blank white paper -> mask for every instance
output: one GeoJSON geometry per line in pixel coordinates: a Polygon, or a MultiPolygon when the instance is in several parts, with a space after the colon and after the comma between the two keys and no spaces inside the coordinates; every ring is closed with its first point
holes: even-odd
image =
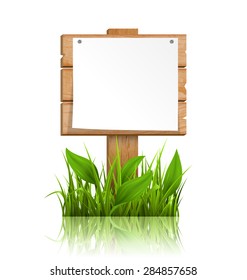
{"type": "Polygon", "coordinates": [[[73,128],[112,130],[165,130],[178,131],[178,42],[177,38],[73,38],[73,128]]]}

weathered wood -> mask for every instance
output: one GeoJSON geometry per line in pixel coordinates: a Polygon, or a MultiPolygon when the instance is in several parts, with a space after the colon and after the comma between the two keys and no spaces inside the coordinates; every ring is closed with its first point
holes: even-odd
{"type": "MultiPolygon", "coordinates": [[[[62,76],[61,91],[61,102],[68,101],[73,102],[73,70],[72,68],[70,69],[62,69],[61,78],[62,76]]],[[[178,71],[178,101],[186,101],[186,90],[185,86],[186,82],[186,69],[184,68],[179,68],[178,71]]]]}
{"type": "Polygon", "coordinates": [[[138,35],[138,29],[108,29],[107,31],[107,35],[119,35],[123,36],[130,35],[138,35]]]}
{"type": "Polygon", "coordinates": [[[68,101],[73,101],[73,69],[62,69],[61,72],[61,102],[68,101]]]}
{"type": "Polygon", "coordinates": [[[138,136],[107,136],[107,170],[109,170],[110,166],[113,162],[116,157],[116,144],[117,142],[120,153],[121,166],[123,166],[128,160],[129,159],[133,157],[138,156],[138,136]]]}
{"type": "Polygon", "coordinates": [[[160,131],[154,130],[156,131],[150,130],[152,131],[146,130],[107,130],[85,129],[80,129],[72,128],[72,123],[73,103],[71,102],[65,102],[61,104],[61,135],[186,135],[186,102],[178,102],[178,131],[160,131]]]}
{"type": "Polygon", "coordinates": [[[186,101],[187,97],[186,93],[186,89],[185,85],[186,87],[187,77],[187,72],[186,68],[178,68],[178,101],[182,102],[185,101],[186,101]]]}
{"type": "Polygon", "coordinates": [[[61,51],[62,57],[61,62],[61,66],[65,68],[61,72],[61,100],[64,104],[61,104],[61,135],[106,135],[110,137],[121,136],[129,136],[127,137],[142,135],[186,135],[186,90],[185,86],[186,82],[186,59],[186,35],[182,34],[171,34],[167,35],[157,34],[138,34],[138,29],[108,29],[106,35],[84,35],[80,34],[62,35],[61,38],[61,51]],[[135,38],[178,38],[178,131],[151,131],[147,130],[143,131],[137,130],[107,130],[85,129],[78,129],[72,128],[73,95],[73,71],[71,67],[73,67],[73,38],[114,38],[118,37],[135,38]]]}
{"type": "Polygon", "coordinates": [[[128,34],[124,35],[123,30],[120,31],[121,35],[114,35],[110,34],[102,35],[90,35],[80,34],[62,35],[61,38],[61,53],[62,57],[61,62],[61,67],[73,67],[73,38],[105,38],[124,37],[129,38],[127,37],[134,38],[178,38],[178,67],[186,67],[186,35],[182,34],[171,34],[167,35],[153,34],[149,35],[145,34],[146,35],[138,34],[140,35],[128,34]]]}

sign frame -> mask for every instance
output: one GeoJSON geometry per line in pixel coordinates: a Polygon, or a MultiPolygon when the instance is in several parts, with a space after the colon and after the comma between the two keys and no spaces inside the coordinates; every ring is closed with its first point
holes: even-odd
{"type": "Polygon", "coordinates": [[[73,34],[61,36],[61,53],[62,57],[61,62],[61,129],[61,135],[103,135],[107,136],[114,135],[168,135],[186,135],[186,90],[185,86],[186,82],[186,34],[150,34],[138,34],[138,29],[108,29],[107,34],[97,35],[73,34]],[[72,126],[73,104],[73,38],[107,38],[112,38],[116,37],[125,38],[178,38],[178,131],[154,130],[110,130],[74,128],[72,126]]]}

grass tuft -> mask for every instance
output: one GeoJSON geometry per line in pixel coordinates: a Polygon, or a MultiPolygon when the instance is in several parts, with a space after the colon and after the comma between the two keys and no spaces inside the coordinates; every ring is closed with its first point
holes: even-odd
{"type": "Polygon", "coordinates": [[[107,175],[103,166],[100,173],[91,158],[87,148],[86,150],[88,158],[83,157],[74,153],[67,149],[64,156],[68,174],[67,180],[67,186],[64,188],[58,179],[60,189],[47,195],[57,195],[61,208],[63,216],[158,216],[179,217],[179,206],[181,198],[181,193],[184,186],[183,175],[187,170],[183,172],[179,154],[177,150],[167,168],[163,168],[161,163],[164,147],[157,153],[149,165],[144,156],[139,156],[129,159],[121,168],[120,161],[120,153],[117,147],[116,157],[111,165],[107,175]],[[137,175],[137,170],[140,165],[139,178],[137,175]]]}

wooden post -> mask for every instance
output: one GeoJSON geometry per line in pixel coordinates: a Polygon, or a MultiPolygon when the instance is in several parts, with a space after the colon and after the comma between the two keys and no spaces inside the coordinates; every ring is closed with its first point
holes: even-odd
{"type": "Polygon", "coordinates": [[[107,170],[109,170],[110,166],[110,164],[108,164],[113,162],[116,156],[116,143],[118,143],[119,150],[120,152],[121,166],[123,166],[127,161],[129,159],[138,155],[138,136],[125,136],[119,135],[121,136],[107,136],[107,170]]]}
{"type": "MultiPolygon", "coordinates": [[[[109,170],[110,165],[108,164],[113,162],[116,156],[116,143],[118,143],[119,150],[120,152],[121,166],[123,166],[128,160],[129,159],[138,155],[138,137],[137,135],[133,136],[128,136],[120,135],[118,136],[107,136],[107,170],[109,170]]],[[[138,35],[138,29],[108,29],[107,31],[107,35],[124,35],[122,36],[131,35],[138,35]]]]}

